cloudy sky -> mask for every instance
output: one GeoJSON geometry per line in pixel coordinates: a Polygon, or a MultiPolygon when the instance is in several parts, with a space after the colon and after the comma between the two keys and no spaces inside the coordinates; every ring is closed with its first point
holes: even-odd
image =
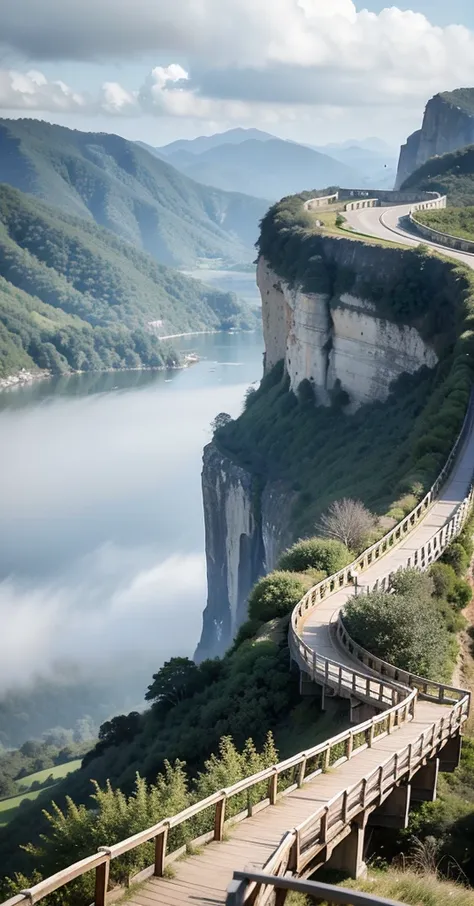
{"type": "Polygon", "coordinates": [[[81,0],[1,0],[0,27],[0,113],[4,116],[34,116],[81,129],[113,132],[159,145],[180,137],[192,137],[237,126],[257,126],[285,137],[316,144],[377,134],[395,146],[419,124],[425,102],[435,92],[474,84],[474,6],[470,0],[410,0],[388,9],[381,0],[194,0],[81,0]]]}

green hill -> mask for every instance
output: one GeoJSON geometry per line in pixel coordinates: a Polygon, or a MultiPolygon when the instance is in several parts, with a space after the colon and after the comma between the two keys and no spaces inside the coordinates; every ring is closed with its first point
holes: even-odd
{"type": "Polygon", "coordinates": [[[222,259],[226,262],[250,261],[254,257],[253,246],[258,234],[258,223],[269,204],[264,200],[200,185],[177,171],[174,167],[150,153],[146,148],[117,136],[103,133],[85,133],[35,120],[0,120],[0,180],[45,200],[66,213],[88,218],[169,265],[194,265],[197,259],[222,259]]]}
{"type": "Polygon", "coordinates": [[[448,206],[474,206],[474,146],[471,145],[460,150],[437,157],[432,158],[408,177],[402,185],[402,190],[416,189],[426,191],[435,191],[448,195],[448,206]]]}
{"type": "Polygon", "coordinates": [[[109,368],[156,367],[176,361],[176,356],[160,343],[149,327],[150,322],[158,322],[157,329],[161,335],[197,330],[254,326],[255,316],[232,294],[214,290],[157,263],[152,258],[93,223],[64,214],[8,186],[0,186],[0,377],[14,373],[23,367],[48,368],[57,373],[73,370],[100,370],[109,368]]]}

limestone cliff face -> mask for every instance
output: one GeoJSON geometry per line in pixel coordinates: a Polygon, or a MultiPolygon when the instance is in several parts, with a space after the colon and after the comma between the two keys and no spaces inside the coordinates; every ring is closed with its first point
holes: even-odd
{"type": "Polygon", "coordinates": [[[391,382],[405,372],[414,373],[423,366],[434,367],[438,359],[433,349],[428,346],[415,328],[390,322],[377,316],[374,304],[363,298],[345,293],[335,297],[328,293],[309,294],[288,286],[272,272],[262,258],[258,264],[257,280],[262,296],[264,333],[266,353],[265,366],[267,371],[283,357],[292,388],[295,392],[302,380],[309,379],[313,384],[318,402],[325,405],[329,404],[332,391],[339,387],[348,393],[352,412],[363,403],[387,399],[391,382]]]}
{"type": "Polygon", "coordinates": [[[277,483],[267,483],[262,491],[252,475],[220,452],[212,442],[204,449],[202,480],[205,523],[208,593],[208,601],[203,617],[203,631],[194,657],[197,661],[222,655],[229,646],[238,628],[246,619],[248,594],[258,578],[273,569],[280,553],[291,541],[289,521],[293,495],[277,483]]]}
{"type": "Polygon", "coordinates": [[[472,92],[474,102],[474,89],[435,95],[428,103],[425,110],[422,128],[411,135],[401,149],[396,184],[396,189],[419,167],[432,157],[454,151],[474,143],[474,113],[470,113],[462,101],[465,95],[472,92]]]}

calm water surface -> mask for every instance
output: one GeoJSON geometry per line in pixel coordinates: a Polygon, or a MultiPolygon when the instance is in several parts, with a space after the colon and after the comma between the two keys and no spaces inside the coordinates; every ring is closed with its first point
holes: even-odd
{"type": "Polygon", "coordinates": [[[220,410],[238,415],[246,388],[261,377],[263,342],[260,333],[181,338],[179,348],[198,352],[201,362],[181,372],[159,373],[142,372],[73,376],[0,393],[0,691],[29,682],[36,676],[53,673],[61,663],[76,662],[92,677],[103,667],[136,676],[138,689],[170,654],[191,655],[199,636],[206,595],[203,522],[200,480],[202,449],[210,438],[210,421],[220,410]]]}

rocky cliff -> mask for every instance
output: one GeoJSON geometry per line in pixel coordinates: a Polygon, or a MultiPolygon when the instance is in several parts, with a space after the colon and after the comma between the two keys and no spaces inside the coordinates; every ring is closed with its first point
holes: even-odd
{"type": "Polygon", "coordinates": [[[403,373],[415,374],[422,366],[434,367],[438,359],[433,348],[426,343],[414,327],[396,323],[378,316],[375,303],[346,291],[332,296],[331,291],[323,293],[303,293],[300,287],[291,287],[275,274],[264,259],[260,257],[257,273],[257,281],[261,292],[265,346],[265,367],[268,372],[279,360],[284,359],[292,390],[296,391],[303,380],[309,380],[313,384],[318,403],[329,406],[334,391],[345,390],[349,400],[348,411],[355,411],[361,404],[388,398],[390,385],[403,373]]]}
{"type": "Polygon", "coordinates": [[[205,527],[208,590],[207,606],[204,612],[202,636],[195,654],[196,660],[222,655],[229,646],[239,626],[245,621],[248,595],[258,578],[274,568],[279,554],[291,541],[289,518],[294,495],[280,482],[267,482],[263,487],[258,479],[219,451],[215,443],[211,443],[204,449],[202,480],[205,527]]]}
{"type": "Polygon", "coordinates": [[[400,187],[411,174],[431,157],[454,151],[474,143],[474,88],[438,94],[429,101],[425,110],[422,127],[411,135],[401,149],[396,182],[396,188],[400,187]]]}
{"type": "MultiPolygon", "coordinates": [[[[374,449],[374,442],[356,438],[371,418],[376,424],[385,423],[381,406],[389,396],[391,385],[402,375],[431,374],[445,345],[450,342],[452,311],[444,305],[434,320],[426,309],[443,289],[444,262],[394,248],[375,247],[365,243],[319,236],[304,252],[304,281],[276,274],[277,261],[271,266],[261,254],[256,277],[261,292],[265,347],[265,372],[270,380],[277,364],[284,362],[281,389],[262,391],[259,410],[252,407],[232,429],[206,448],[204,455],[203,484],[208,584],[208,602],[204,615],[202,636],[196,654],[197,659],[223,654],[245,617],[248,594],[257,578],[274,567],[280,552],[300,535],[304,507],[317,518],[318,500],[311,495],[312,475],[319,470],[323,483],[341,493],[341,469],[346,473],[345,458],[352,443],[356,456],[362,456],[359,473],[366,479],[364,462],[374,449]],[[295,394],[303,381],[311,382],[317,402],[332,421],[317,415],[314,431],[309,413],[292,422],[295,427],[279,436],[275,423],[299,405],[295,394]],[[334,415],[339,406],[352,418],[362,415],[349,430],[349,442],[342,443],[344,463],[331,465],[341,453],[341,443],[335,443],[335,454],[319,453],[325,438],[318,439],[318,422],[337,434],[334,415]],[[282,447],[292,447],[292,467],[300,456],[300,467],[289,471],[282,447]],[[271,429],[263,427],[266,408],[274,414],[271,429]],[[373,402],[379,407],[374,415],[363,415],[373,402]],[[297,431],[301,447],[294,441],[297,431]]],[[[395,448],[410,431],[410,423],[400,414],[400,431],[394,429],[395,448]]],[[[377,481],[369,479],[366,500],[377,500],[377,481]]],[[[306,519],[304,531],[314,529],[315,517],[306,519]]],[[[408,455],[402,459],[406,472],[412,466],[408,455]]],[[[356,493],[363,495],[360,481],[356,493]]],[[[347,488],[354,494],[350,479],[347,488]]]]}

